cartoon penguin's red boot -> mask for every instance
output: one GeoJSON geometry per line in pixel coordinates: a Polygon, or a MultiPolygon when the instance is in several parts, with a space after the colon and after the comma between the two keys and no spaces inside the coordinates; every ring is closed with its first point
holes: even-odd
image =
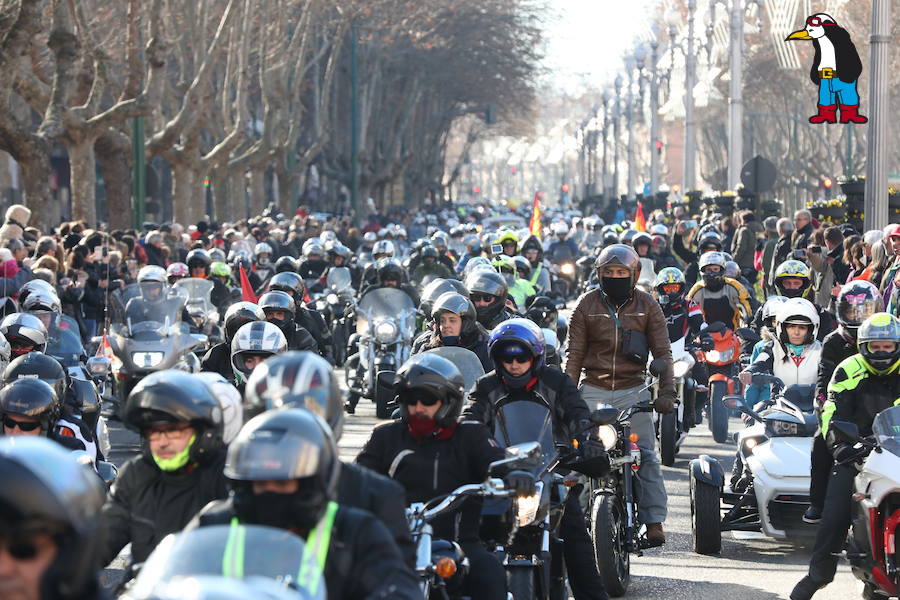
{"type": "Polygon", "coordinates": [[[809,118],[809,122],[813,124],[828,123],[832,124],[837,122],[837,105],[824,105],[818,104],[818,114],[809,118]]]}
{"type": "Polygon", "coordinates": [[[840,114],[841,112],[840,121],[842,123],[851,123],[862,124],[867,123],[868,119],[865,116],[858,114],[859,105],[840,105],[840,114]]]}

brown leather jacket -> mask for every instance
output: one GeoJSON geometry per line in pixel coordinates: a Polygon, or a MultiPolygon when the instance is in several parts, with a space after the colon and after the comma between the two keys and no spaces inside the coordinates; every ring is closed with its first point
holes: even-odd
{"type": "MultiPolygon", "coordinates": [[[[566,368],[566,374],[578,383],[584,372],[584,383],[610,390],[634,388],[645,384],[645,366],[631,361],[621,354],[622,336],[599,289],[584,294],[579,300],[571,316],[566,368]]],[[[666,321],[659,304],[646,292],[635,289],[632,298],[615,312],[623,329],[636,330],[645,333],[654,358],[667,358],[670,365],[660,377],[660,394],[675,395],[671,369],[672,356],[666,321]]]]}

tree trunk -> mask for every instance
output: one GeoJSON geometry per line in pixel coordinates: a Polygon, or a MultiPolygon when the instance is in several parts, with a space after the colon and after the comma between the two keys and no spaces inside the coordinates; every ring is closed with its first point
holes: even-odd
{"type": "Polygon", "coordinates": [[[234,205],[231,197],[233,193],[231,189],[230,180],[227,169],[220,168],[215,170],[211,175],[214,205],[214,215],[210,215],[214,220],[220,222],[231,219],[234,212],[234,205]]]}
{"type": "Polygon", "coordinates": [[[93,226],[97,222],[96,207],[96,158],[94,152],[94,138],[88,138],[76,143],[70,143],[66,144],[69,159],[71,178],[72,202],[72,215],[74,220],[82,219],[93,226]]]}
{"type": "Polygon", "coordinates": [[[111,131],[97,138],[94,149],[98,165],[102,173],[106,186],[108,221],[110,229],[126,229],[132,227],[132,155],[128,137],[111,131]]]}
{"type": "Polygon", "coordinates": [[[257,216],[261,214],[265,206],[265,167],[255,167],[250,170],[250,216],[257,216]]]}
{"type": "Polygon", "coordinates": [[[185,226],[185,227],[191,223],[191,205],[193,201],[195,173],[187,164],[172,164],[173,176],[173,220],[185,226]]]}
{"type": "Polygon", "coordinates": [[[28,223],[45,231],[59,224],[53,222],[49,212],[54,200],[50,188],[50,175],[52,168],[49,157],[49,148],[45,148],[47,152],[36,151],[26,157],[21,155],[16,157],[21,170],[21,186],[23,193],[23,204],[30,208],[33,213],[28,223]]]}

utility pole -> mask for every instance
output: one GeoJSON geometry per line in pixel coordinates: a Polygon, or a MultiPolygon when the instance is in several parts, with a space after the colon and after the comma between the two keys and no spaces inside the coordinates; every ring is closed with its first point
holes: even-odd
{"type": "Polygon", "coordinates": [[[613,170],[613,178],[612,195],[616,202],[618,202],[619,164],[619,151],[621,127],[620,124],[622,100],[621,99],[621,93],[622,79],[621,74],[618,74],[614,82],[615,92],[616,106],[614,118],[614,147],[613,170]]]}
{"type": "MultiPolygon", "coordinates": [[[[870,44],[869,113],[865,193],[866,205],[864,220],[865,229],[883,229],[888,223],[888,180],[887,155],[889,112],[889,88],[891,81],[889,57],[892,21],[890,12],[891,4],[890,0],[872,0],[872,16],[870,44]]],[[[856,127],[852,123],[845,127],[856,127]]]]}
{"type": "Polygon", "coordinates": [[[658,41],[654,38],[650,43],[651,52],[650,57],[650,68],[649,72],[650,80],[650,138],[650,195],[655,195],[659,190],[660,152],[656,145],[659,140],[659,84],[657,64],[658,58],[658,41]]]}
{"type": "Polygon", "coordinates": [[[351,153],[350,177],[351,181],[350,191],[351,199],[351,206],[354,216],[354,221],[358,224],[364,223],[358,210],[359,202],[359,167],[358,163],[359,145],[359,108],[358,71],[358,28],[354,22],[350,27],[351,45],[351,153]]]}
{"type": "Polygon", "coordinates": [[[685,121],[684,125],[683,190],[687,191],[696,189],[696,141],[694,113],[694,89],[696,85],[696,63],[694,37],[696,0],[688,0],[688,20],[687,49],[685,55],[685,121]]]}
{"type": "Polygon", "coordinates": [[[609,176],[607,156],[608,140],[607,142],[608,133],[610,106],[610,96],[608,90],[603,90],[603,97],[604,114],[602,140],[603,147],[602,152],[602,169],[601,190],[603,195],[608,203],[611,195],[609,191],[609,176]]]}
{"type": "Polygon", "coordinates": [[[730,67],[728,141],[727,184],[729,189],[736,189],[740,181],[740,173],[743,161],[743,132],[742,128],[743,110],[742,87],[742,58],[744,27],[744,0],[731,0],[730,21],[730,67]]]}
{"type": "Polygon", "coordinates": [[[625,59],[628,76],[628,92],[627,97],[626,120],[628,131],[627,154],[627,180],[626,197],[629,201],[634,198],[635,186],[634,127],[634,98],[633,87],[635,70],[636,66],[634,57],[629,55],[625,59]]]}

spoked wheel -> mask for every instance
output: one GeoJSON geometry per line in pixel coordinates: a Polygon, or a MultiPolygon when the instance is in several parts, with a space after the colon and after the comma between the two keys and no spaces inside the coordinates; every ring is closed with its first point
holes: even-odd
{"type": "Polygon", "coordinates": [[[729,410],[722,401],[727,392],[727,384],[722,381],[710,382],[709,403],[709,427],[713,435],[714,440],[718,443],[727,443],[728,431],[729,410]]]}
{"type": "Polygon", "coordinates": [[[627,549],[625,525],[625,511],[617,497],[603,493],[595,498],[592,506],[591,529],[598,571],[608,594],[613,597],[621,597],[626,593],[630,582],[630,555],[627,549]]]}
{"type": "Polygon", "coordinates": [[[678,437],[677,424],[677,411],[673,411],[672,413],[660,415],[659,426],[659,437],[661,461],[664,466],[671,466],[674,464],[677,451],[676,442],[678,437]]]}

